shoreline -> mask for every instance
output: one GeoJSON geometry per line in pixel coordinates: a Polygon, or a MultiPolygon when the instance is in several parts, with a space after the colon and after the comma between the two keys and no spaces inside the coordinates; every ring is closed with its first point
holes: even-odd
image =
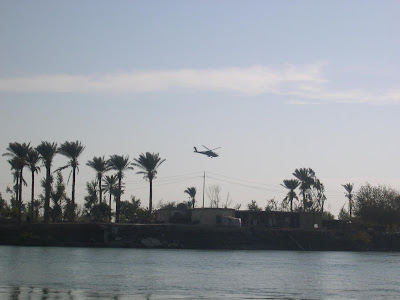
{"type": "Polygon", "coordinates": [[[207,225],[153,224],[75,223],[45,224],[39,223],[37,224],[0,224],[0,245],[41,246],[125,248],[191,249],[230,250],[290,250],[313,251],[400,251],[400,233],[389,233],[365,230],[339,230],[317,229],[313,230],[268,228],[262,227],[227,227],[207,225]]]}

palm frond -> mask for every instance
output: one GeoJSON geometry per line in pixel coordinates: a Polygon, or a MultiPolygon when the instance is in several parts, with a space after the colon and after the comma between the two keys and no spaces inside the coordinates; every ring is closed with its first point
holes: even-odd
{"type": "Polygon", "coordinates": [[[76,160],[81,154],[85,148],[79,141],[71,142],[65,141],[67,142],[62,143],[58,149],[58,153],[59,153],[64,156],[65,156],[71,160],[76,160]]]}
{"type": "Polygon", "coordinates": [[[158,167],[166,160],[160,158],[158,153],[154,153],[146,152],[146,154],[140,154],[138,159],[134,159],[135,162],[131,164],[142,170],[143,171],[138,171],[137,174],[145,174],[145,178],[147,178],[150,180],[154,179],[157,173],[157,171],[158,167]]]}
{"type": "Polygon", "coordinates": [[[41,159],[45,165],[51,165],[54,157],[57,153],[57,143],[53,143],[47,142],[42,141],[36,148],[36,150],[39,154],[41,159]]]}

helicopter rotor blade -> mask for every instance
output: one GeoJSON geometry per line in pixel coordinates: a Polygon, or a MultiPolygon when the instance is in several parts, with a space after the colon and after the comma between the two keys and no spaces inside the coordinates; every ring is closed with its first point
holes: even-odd
{"type": "Polygon", "coordinates": [[[222,147],[218,147],[211,150],[212,151],[213,151],[217,149],[220,149],[222,147]]]}
{"type": "Polygon", "coordinates": [[[203,147],[210,151],[213,151],[211,150],[207,147],[203,145],[202,144],[203,147]]]}

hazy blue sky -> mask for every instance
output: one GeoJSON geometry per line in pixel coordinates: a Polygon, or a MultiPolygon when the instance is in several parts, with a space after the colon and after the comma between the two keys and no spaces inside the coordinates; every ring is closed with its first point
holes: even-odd
{"type": "MultiPolygon", "coordinates": [[[[96,175],[85,163],[94,156],[117,154],[129,155],[133,159],[143,152],[158,152],[166,161],[160,168],[154,191],[154,203],[187,200],[184,190],[191,185],[198,188],[197,200],[201,202],[203,170],[207,173],[207,185],[220,184],[224,199],[229,192],[233,206],[240,202],[243,207],[253,199],[265,208],[268,199],[282,200],[285,191],[280,185],[283,179],[290,179],[295,168],[312,167],[326,187],[328,199],[325,206],[336,215],[346,199],[341,184],[352,182],[358,187],[367,181],[376,184],[389,184],[399,190],[400,68],[400,1],[79,1],[4,1],[0,1],[0,150],[4,153],[9,142],[31,142],[35,147],[41,140],[59,142],[79,140],[87,147],[80,160],[77,188],[78,203],[83,204],[85,183],[96,175]],[[193,146],[219,148],[220,157],[213,159],[193,153],[193,146]]],[[[126,174],[126,200],[131,194],[140,198],[146,207],[148,203],[148,184],[133,170],[126,174]]],[[[5,188],[13,183],[8,164],[4,157],[0,162],[0,191],[5,197],[5,188]]],[[[67,160],[59,156],[54,163],[54,169],[63,165],[67,160]]],[[[30,187],[26,187],[24,197],[28,201],[30,187]]]]}

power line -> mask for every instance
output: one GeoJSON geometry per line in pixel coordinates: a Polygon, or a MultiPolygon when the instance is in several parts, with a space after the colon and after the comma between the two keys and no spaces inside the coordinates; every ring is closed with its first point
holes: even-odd
{"type": "Polygon", "coordinates": [[[214,173],[212,172],[208,172],[208,173],[213,175],[222,177],[227,178],[233,180],[246,182],[258,185],[269,187],[271,186],[275,187],[279,187],[279,185],[270,185],[258,182],[251,181],[243,179],[236,178],[223,175],[214,173]]]}
{"type": "MultiPolygon", "coordinates": [[[[155,181],[154,180],[153,186],[156,187],[169,185],[179,183],[196,179],[201,178],[203,178],[200,176],[196,176],[192,177],[183,179],[176,180],[172,182],[168,182],[162,183],[160,184],[155,181]]],[[[145,187],[140,187],[125,189],[126,190],[135,190],[139,189],[148,188],[147,184],[145,187]]]]}
{"type": "Polygon", "coordinates": [[[240,183],[227,180],[213,177],[214,176],[208,176],[206,177],[214,180],[223,182],[233,184],[238,185],[249,188],[261,190],[267,191],[282,192],[281,190],[271,189],[270,189],[263,187],[252,186],[247,184],[240,183]]]}

